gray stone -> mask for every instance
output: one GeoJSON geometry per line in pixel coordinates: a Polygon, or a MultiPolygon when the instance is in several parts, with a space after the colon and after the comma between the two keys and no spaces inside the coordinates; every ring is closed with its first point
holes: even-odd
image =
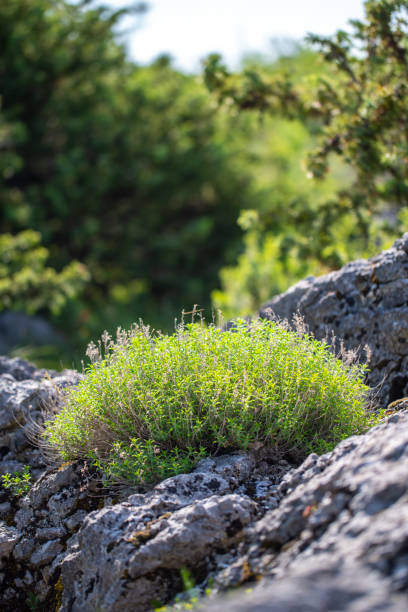
{"type": "Polygon", "coordinates": [[[10,459],[9,460],[7,456],[4,460],[0,462],[0,474],[2,475],[8,473],[14,474],[14,473],[22,471],[24,467],[23,463],[14,459],[10,459]]]}
{"type": "Polygon", "coordinates": [[[10,503],[8,502],[2,502],[4,503],[0,503],[0,518],[4,518],[8,516],[10,513],[12,509],[12,507],[10,503]]]}
{"type": "Polygon", "coordinates": [[[166,603],[182,589],[180,570],[185,567],[214,579],[214,594],[246,582],[254,587],[259,576],[264,578],[253,592],[221,604],[228,609],[258,609],[294,610],[303,589],[309,610],[333,609],[336,597],[342,610],[402,610],[408,603],[405,594],[408,583],[408,497],[408,413],[402,410],[363,436],[355,436],[340,443],[333,452],[320,456],[312,453],[300,467],[287,471],[289,466],[284,460],[271,465],[242,454],[206,459],[199,464],[194,472],[167,479],[146,493],[126,494],[122,501],[91,512],[77,507],[80,503],[91,509],[105,502],[95,497],[92,486],[87,498],[88,477],[80,465],[72,464],[43,475],[23,500],[15,517],[19,539],[11,555],[21,565],[19,591],[33,590],[41,603],[50,601],[52,587],[60,573],[63,587],[61,612],[90,611],[97,609],[147,611],[153,599],[166,603]],[[21,577],[27,572],[33,577],[33,585],[25,586],[21,577]],[[65,529],[73,534],[68,541],[65,529]]]}
{"type": "Polygon", "coordinates": [[[40,567],[47,564],[51,563],[58,554],[63,550],[63,546],[61,544],[58,540],[51,540],[42,545],[42,546],[33,553],[30,559],[30,564],[35,567],[40,567]]]}
{"type": "MultiPolygon", "coordinates": [[[[242,611],[258,605],[263,609],[270,596],[282,610],[292,610],[296,604],[296,596],[282,603],[279,593],[289,592],[292,583],[295,593],[298,584],[306,583],[305,588],[310,594],[310,610],[338,609],[329,607],[336,590],[343,609],[353,610],[390,609],[408,609],[408,597],[396,596],[400,592],[408,592],[408,412],[396,414],[364,435],[352,437],[340,443],[334,451],[323,456],[312,455],[298,468],[287,473],[278,489],[281,501],[277,508],[267,513],[246,531],[246,538],[228,566],[220,569],[215,576],[216,589],[238,586],[249,577],[264,576],[266,581],[272,581],[267,594],[256,595],[253,602],[248,598],[247,608],[242,602],[242,611]],[[364,581],[367,575],[385,587],[381,592],[371,592],[364,581]],[[310,589],[317,568],[326,574],[314,586],[314,595],[310,589]],[[356,576],[355,586],[350,587],[351,576],[356,576]],[[353,595],[354,587],[358,587],[359,596],[353,595]],[[390,607],[382,607],[387,599],[390,607]],[[280,584],[287,585],[282,592],[280,584]],[[390,606],[394,598],[396,607],[390,606]]],[[[233,609],[238,600],[233,600],[228,609],[233,609]]]]}
{"type": "Polygon", "coordinates": [[[0,430],[6,430],[11,427],[15,427],[19,420],[22,425],[27,417],[30,411],[34,410],[43,405],[52,397],[53,390],[49,382],[45,382],[41,383],[33,380],[13,381],[5,377],[0,377],[0,430]]]}
{"type": "Polygon", "coordinates": [[[180,572],[187,547],[192,564],[196,558],[205,563],[206,556],[215,548],[233,541],[254,516],[256,507],[246,495],[233,495],[233,491],[244,484],[254,474],[255,458],[242,454],[234,454],[229,456],[212,458],[201,463],[193,473],[179,475],[164,481],[146,493],[126,493],[125,501],[108,506],[109,496],[103,500],[83,464],[71,463],[45,473],[37,481],[26,496],[18,501],[14,519],[19,539],[12,552],[13,564],[18,563],[19,575],[12,583],[19,589],[12,600],[17,609],[26,598],[25,591],[34,593],[40,603],[48,602],[53,592],[50,585],[55,583],[62,569],[64,582],[73,586],[64,589],[65,605],[70,606],[70,594],[78,591],[78,600],[85,604],[99,597],[120,607],[127,601],[137,602],[144,608],[153,596],[168,600],[180,587],[180,572]],[[139,542],[152,548],[143,548],[151,567],[143,560],[138,572],[137,561],[132,561],[139,549],[139,542]],[[91,574],[95,567],[101,575],[98,588],[90,588],[91,574]],[[34,579],[29,589],[23,579],[23,572],[28,572],[34,579]],[[162,563],[155,567],[156,548],[162,551],[162,563]],[[119,589],[115,597],[103,590],[110,587],[119,589]],[[99,511],[90,512],[102,505],[107,506],[99,511]],[[147,529],[151,536],[144,542],[147,529]],[[73,535],[67,540],[67,530],[73,535]],[[151,571],[149,576],[145,575],[145,570],[151,571]]]}
{"type": "Polygon", "coordinates": [[[99,607],[113,612],[131,606],[138,610],[149,610],[151,599],[162,599],[171,593],[171,583],[175,580],[170,571],[202,562],[209,553],[218,546],[225,546],[235,538],[250,521],[256,511],[251,499],[232,494],[221,496],[215,495],[207,499],[197,502],[153,520],[146,520],[151,514],[151,506],[132,506],[127,502],[90,514],[86,519],[78,535],[79,550],[68,555],[62,563],[62,574],[64,589],[61,612],[67,610],[89,612],[99,607]],[[170,573],[163,583],[159,577],[170,573]]]}
{"type": "Polygon", "coordinates": [[[408,354],[408,254],[406,248],[408,234],[396,241],[392,248],[369,260],[359,260],[349,263],[339,270],[317,278],[311,277],[300,282],[285,293],[274,297],[260,309],[260,317],[277,317],[292,322],[295,314],[300,314],[311,332],[319,339],[330,338],[333,332],[338,339],[343,339],[346,348],[360,350],[360,361],[366,361],[370,369],[367,379],[369,385],[377,388],[376,398],[385,405],[408,394],[408,364],[406,358],[408,354]],[[362,349],[367,346],[369,350],[368,357],[362,349]]]}
{"type": "Polygon", "coordinates": [[[373,573],[360,569],[358,574],[347,569],[332,568],[330,564],[325,566],[311,562],[308,566],[288,577],[275,580],[269,583],[263,584],[251,590],[235,592],[229,596],[222,597],[203,607],[204,612],[301,612],[338,612],[347,610],[347,612],[406,612],[407,606],[407,600],[404,596],[391,592],[386,582],[373,573]]]}
{"type": "MultiPolygon", "coordinates": [[[[59,494],[61,490],[78,481],[76,467],[73,463],[64,466],[52,473],[46,474],[35,483],[31,489],[26,499],[22,500],[21,504],[21,509],[16,515],[16,521],[17,525],[28,521],[23,517],[25,509],[36,510],[40,508],[53,497],[54,494],[59,494]]],[[[58,511],[58,502],[56,498],[55,503],[55,510],[58,511]]],[[[54,510],[54,506],[50,509],[54,510]]]]}
{"type": "Polygon", "coordinates": [[[35,536],[39,541],[43,541],[62,538],[66,534],[65,530],[61,527],[46,527],[37,529],[35,536]]]}
{"type": "Polygon", "coordinates": [[[34,365],[21,358],[11,358],[1,355],[0,356],[0,374],[3,378],[7,375],[11,376],[14,380],[21,381],[27,379],[32,379],[36,373],[36,369],[34,365]]]}
{"type": "Polygon", "coordinates": [[[129,570],[129,575],[134,578],[153,571],[160,567],[175,568],[180,568],[184,565],[191,566],[203,559],[206,554],[217,545],[224,544],[243,529],[247,525],[254,514],[255,507],[249,498],[244,498],[233,494],[224,496],[214,496],[201,502],[200,501],[179,510],[168,518],[163,519],[150,528],[151,540],[140,546],[136,532],[135,537],[130,536],[130,540],[134,543],[137,550],[130,559],[129,570]]]}
{"type": "MultiPolygon", "coordinates": [[[[263,447],[251,448],[251,456],[243,453],[204,459],[192,473],[169,478],[148,491],[138,488],[104,492],[84,464],[74,463],[50,469],[30,443],[28,421],[42,422],[41,403],[53,402],[56,411],[62,389],[81,380],[77,372],[44,372],[21,360],[0,359],[0,446],[2,450],[0,470],[29,464],[38,479],[25,497],[19,500],[0,490],[1,511],[8,524],[0,523],[0,554],[4,561],[0,578],[0,599],[10,609],[25,609],[28,594],[36,597],[41,608],[53,611],[61,602],[61,612],[105,610],[143,612],[152,609],[152,599],[167,604],[183,588],[179,571],[186,566],[197,581],[196,594],[212,580],[214,602],[208,602],[209,609],[298,611],[344,610],[351,612],[408,609],[408,413],[404,401],[398,405],[398,412],[364,435],[343,440],[332,452],[321,456],[313,454],[294,470],[282,457],[271,457],[263,447]],[[217,599],[223,591],[243,585],[253,590],[222,600],[217,599]]],[[[320,335],[339,328],[349,346],[370,343],[371,385],[382,382],[383,402],[405,390],[403,378],[408,370],[408,353],[401,339],[408,338],[406,318],[408,287],[408,233],[388,251],[369,261],[352,262],[336,273],[317,279],[307,279],[276,300],[282,317],[302,308],[320,335]]]]}
{"type": "Polygon", "coordinates": [[[27,561],[31,556],[34,550],[35,546],[35,541],[30,537],[24,537],[15,547],[13,554],[14,559],[18,561],[27,561]]]}
{"type": "Polygon", "coordinates": [[[4,557],[9,555],[19,540],[21,535],[15,528],[11,526],[7,526],[7,524],[0,520],[0,559],[4,557]]]}
{"type": "Polygon", "coordinates": [[[54,494],[49,500],[47,505],[48,507],[51,519],[54,524],[59,524],[61,520],[70,514],[74,509],[75,511],[78,501],[78,496],[76,491],[73,491],[70,493],[64,491],[54,494]]]}
{"type": "Polygon", "coordinates": [[[253,515],[255,507],[247,497],[231,495],[232,491],[252,474],[255,464],[254,459],[245,455],[238,454],[225,457],[216,457],[200,463],[192,474],[183,474],[167,479],[145,494],[131,494],[125,502],[101,509],[86,516],[78,511],[64,522],[70,528],[78,522],[82,526],[61,562],[64,587],[63,609],[92,609],[101,602],[112,610],[138,602],[139,608],[144,609],[152,598],[168,599],[180,585],[179,569],[186,563],[186,551],[191,563],[195,559],[202,560],[213,547],[232,540],[253,515]],[[139,548],[143,558],[138,556],[139,548]]]}
{"type": "MultiPolygon", "coordinates": [[[[44,410],[57,410],[63,396],[63,390],[69,386],[77,384],[82,377],[79,373],[69,370],[61,372],[38,370],[31,364],[21,358],[11,358],[0,356],[0,474],[21,472],[26,464],[31,468],[31,475],[34,480],[40,477],[46,467],[46,462],[37,442],[44,417],[44,410]]],[[[6,501],[0,488],[0,503],[6,501]]]]}
{"type": "Polygon", "coordinates": [[[71,532],[75,530],[79,525],[81,525],[87,515],[87,512],[83,510],[78,510],[72,515],[64,521],[64,523],[67,529],[71,532]]]}

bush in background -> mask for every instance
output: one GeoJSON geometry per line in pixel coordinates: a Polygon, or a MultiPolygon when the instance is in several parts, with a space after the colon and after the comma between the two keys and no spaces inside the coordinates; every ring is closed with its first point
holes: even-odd
{"type": "Polygon", "coordinates": [[[47,310],[57,315],[68,301],[76,297],[83,289],[89,278],[86,268],[78,262],[72,262],[59,272],[46,265],[49,257],[49,251],[41,245],[41,237],[39,233],[30,230],[26,230],[14,236],[10,234],[0,234],[0,312],[5,309],[18,310],[33,314],[41,310],[47,310]]]}
{"type": "Polygon", "coordinates": [[[407,155],[408,135],[408,7],[405,0],[367,0],[364,19],[351,21],[348,30],[340,30],[330,37],[310,35],[308,39],[321,63],[310,70],[305,53],[298,62],[289,57],[282,57],[273,66],[249,65],[239,74],[230,73],[217,55],[211,56],[206,63],[205,77],[207,85],[216,95],[221,107],[235,114],[259,114],[275,123],[290,124],[288,143],[303,130],[315,138],[301,138],[287,157],[279,155],[281,142],[279,137],[271,172],[279,168],[282,179],[275,181],[275,192],[258,208],[257,248],[255,253],[253,235],[245,240],[245,250],[235,267],[221,271],[222,291],[215,292],[214,303],[227,305],[233,314],[246,314],[245,303],[259,304],[263,263],[257,268],[250,263],[257,259],[262,263],[272,243],[280,246],[271,266],[277,273],[273,280],[266,279],[271,291],[286,289],[292,280],[289,272],[286,287],[279,280],[279,270],[298,268],[299,272],[308,263],[309,274],[337,268],[353,258],[370,256],[387,247],[407,228],[408,174],[407,155]],[[303,177],[295,175],[299,168],[296,162],[300,152],[304,159],[303,177]],[[337,174],[338,179],[326,193],[321,187],[337,174]],[[312,190],[305,186],[306,175],[314,186],[312,190]],[[286,187],[288,177],[293,177],[291,189],[286,187]]]}
{"type": "Polygon", "coordinates": [[[0,3],[0,188],[1,208],[0,231],[14,233],[30,228],[41,233],[44,246],[49,250],[49,266],[59,270],[75,259],[86,265],[92,278],[81,299],[70,303],[58,321],[78,339],[88,343],[91,334],[100,334],[105,327],[129,323],[142,314],[167,326],[184,304],[200,302],[209,305],[211,289],[217,284],[218,269],[237,255],[241,232],[234,221],[249,198],[249,177],[223,135],[221,119],[200,79],[174,71],[168,58],[162,57],[146,68],[127,60],[123,46],[118,42],[117,25],[126,11],[116,11],[82,2],[39,0],[8,0],[0,3]]]}
{"type": "Polygon", "coordinates": [[[70,298],[53,322],[65,329],[76,348],[104,330],[127,325],[142,315],[159,328],[170,328],[175,314],[186,304],[210,305],[210,296],[230,317],[256,310],[260,303],[304,276],[336,268],[353,258],[370,256],[393,240],[407,225],[407,6],[400,0],[368,0],[365,19],[329,38],[309,37],[316,51],[291,44],[277,50],[275,58],[250,57],[243,60],[243,74],[230,74],[216,55],[210,58],[203,78],[222,104],[218,110],[201,77],[179,73],[165,55],[145,68],[127,59],[117,28],[127,9],[116,11],[85,0],[74,3],[64,0],[9,0],[0,3],[0,232],[14,235],[29,228],[39,232],[49,255],[47,267],[60,271],[76,260],[86,266],[91,278],[80,297],[70,298]]]}

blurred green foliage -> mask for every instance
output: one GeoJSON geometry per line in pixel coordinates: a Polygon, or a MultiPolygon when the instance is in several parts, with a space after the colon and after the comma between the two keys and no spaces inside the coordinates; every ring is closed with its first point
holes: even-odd
{"type": "Polygon", "coordinates": [[[274,295],[285,291],[288,287],[307,275],[311,272],[317,273],[321,268],[318,261],[313,259],[303,260],[299,257],[298,248],[293,244],[285,244],[286,236],[275,236],[269,232],[264,234],[256,230],[246,232],[244,239],[244,252],[239,256],[235,266],[224,267],[220,272],[222,289],[213,290],[212,297],[215,308],[220,309],[226,318],[232,318],[238,315],[249,315],[255,313],[259,306],[274,295]]]}
{"type": "MultiPolygon", "coordinates": [[[[251,113],[239,111],[235,121],[247,122],[247,144],[245,151],[247,166],[251,171],[253,192],[251,204],[254,208],[241,211],[238,222],[244,232],[243,249],[234,266],[226,266],[220,271],[221,288],[212,292],[213,303],[227,318],[252,313],[265,301],[275,294],[285,291],[288,287],[307,275],[323,273],[333,266],[339,265],[356,255],[352,248],[347,248],[349,227],[341,223],[337,228],[324,228],[331,233],[332,240],[326,244],[326,253],[311,251],[311,237],[320,221],[319,216],[328,199],[333,199],[339,187],[352,183],[353,171],[343,163],[336,161],[331,172],[320,181],[313,180],[307,173],[306,160],[308,153],[316,146],[321,126],[319,120],[307,119],[300,115],[296,118],[289,118],[269,113],[260,115],[258,110],[251,113]]],[[[244,64],[246,70],[260,70],[270,78],[281,78],[284,73],[300,86],[314,87],[327,69],[317,54],[307,49],[293,45],[288,49],[289,55],[279,57],[274,63],[267,63],[260,57],[255,58],[256,64],[249,57],[244,64]]],[[[236,140],[243,140],[242,131],[236,130],[236,140]]],[[[231,105],[221,106],[220,112],[225,112],[231,105]]]]}
{"type": "Polygon", "coordinates": [[[128,9],[112,10],[87,0],[70,4],[67,0],[9,0],[0,4],[0,231],[16,243],[27,229],[38,233],[30,251],[38,253],[38,265],[29,273],[39,281],[31,300],[10,294],[6,307],[46,313],[51,307],[55,323],[65,330],[75,346],[82,345],[105,328],[126,327],[142,316],[157,327],[171,329],[176,314],[196,303],[208,308],[212,289],[213,306],[222,308],[226,317],[251,313],[264,301],[302,277],[338,267],[352,258],[374,254],[399,234],[407,223],[408,130],[407,99],[407,3],[399,0],[368,0],[364,22],[353,22],[351,32],[338,32],[331,38],[310,36],[308,47],[291,45],[279,49],[273,61],[254,56],[245,58],[241,74],[230,74],[218,56],[209,56],[203,76],[186,75],[175,70],[165,55],[144,68],[130,61],[118,39],[118,24],[128,9]],[[39,289],[46,276],[53,279],[43,296],[39,289]],[[90,280],[80,294],[87,269],[90,280]]]}
{"type": "Polygon", "coordinates": [[[303,276],[306,267],[313,273],[340,266],[351,258],[371,255],[387,245],[407,227],[408,173],[408,6],[406,0],[371,0],[365,2],[365,21],[351,21],[351,32],[339,31],[331,38],[309,35],[309,41],[317,50],[320,66],[310,72],[303,70],[300,74],[301,57],[283,58],[270,69],[260,66],[247,66],[241,74],[231,74],[217,55],[210,56],[206,64],[205,79],[210,90],[214,92],[223,108],[260,113],[277,125],[272,172],[281,172],[268,186],[276,193],[266,195],[256,223],[247,227],[248,235],[244,240],[245,250],[235,267],[221,271],[223,290],[213,293],[214,304],[225,307],[227,315],[244,314],[258,305],[265,295],[286,289],[296,276],[303,276]],[[299,171],[298,154],[306,160],[303,177],[299,171]],[[278,137],[288,120],[290,124],[286,137],[278,137]],[[280,143],[285,143],[286,151],[279,161],[280,143]],[[273,263],[269,269],[265,262],[273,255],[273,263]],[[311,189],[305,186],[305,176],[310,178],[311,189]],[[299,138],[291,151],[290,146],[297,134],[299,138]]]}
{"type": "Polygon", "coordinates": [[[59,321],[83,340],[107,326],[124,325],[144,314],[154,323],[172,325],[173,316],[190,303],[209,304],[209,291],[217,284],[218,270],[224,264],[232,262],[238,250],[242,230],[234,223],[241,208],[248,204],[250,189],[249,173],[245,173],[223,133],[222,120],[199,78],[177,73],[164,56],[148,67],[140,67],[127,60],[122,46],[115,41],[114,28],[123,13],[82,3],[74,6],[62,0],[11,0],[0,5],[0,69],[2,152],[0,183],[2,212],[1,231],[16,233],[29,227],[41,233],[44,246],[50,251],[50,266],[60,269],[76,259],[86,265],[92,278],[81,299],[70,303],[59,321]]]}
{"type": "Polygon", "coordinates": [[[52,313],[58,314],[69,300],[75,297],[82,289],[89,277],[86,268],[80,263],[73,261],[58,273],[52,268],[46,266],[49,255],[48,250],[41,245],[41,237],[39,233],[31,230],[26,230],[15,236],[6,233],[0,236],[0,310],[9,309],[24,311],[31,315],[43,309],[50,309],[52,313]]]}

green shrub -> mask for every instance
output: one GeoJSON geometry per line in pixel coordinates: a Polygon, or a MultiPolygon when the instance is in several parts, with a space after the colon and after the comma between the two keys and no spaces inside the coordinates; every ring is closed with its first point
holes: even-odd
{"type": "Polygon", "coordinates": [[[89,274],[85,266],[75,260],[58,272],[54,268],[47,266],[49,251],[41,243],[41,233],[30,230],[26,230],[14,235],[6,233],[0,235],[0,311],[4,309],[19,310],[32,314],[42,310],[47,310],[58,314],[67,302],[81,292],[89,278],[89,274]]]}
{"type": "Polygon", "coordinates": [[[120,331],[115,345],[107,333],[104,338],[104,351],[92,344],[87,353],[92,360],[81,383],[68,392],[62,410],[46,424],[44,437],[64,459],[89,458],[102,468],[109,478],[136,483],[152,483],[164,477],[192,468],[199,458],[211,454],[249,448],[255,442],[262,443],[278,452],[288,452],[300,459],[311,451],[322,452],[330,449],[340,440],[367,428],[374,419],[365,411],[368,389],[363,382],[365,366],[347,365],[331,353],[328,346],[300,332],[290,331],[280,324],[262,319],[247,323],[239,319],[232,331],[225,332],[213,324],[206,326],[204,322],[179,325],[171,336],[152,331],[142,324],[135,325],[130,334],[120,331]]]}
{"type": "Polygon", "coordinates": [[[25,465],[22,470],[13,474],[9,473],[3,474],[1,477],[2,486],[6,489],[9,489],[13,496],[19,497],[27,493],[30,489],[32,485],[32,478],[30,472],[30,465],[25,465]]]}

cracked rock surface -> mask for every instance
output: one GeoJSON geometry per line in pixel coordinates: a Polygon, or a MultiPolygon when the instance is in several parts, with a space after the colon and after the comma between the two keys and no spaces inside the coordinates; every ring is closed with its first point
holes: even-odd
{"type": "MultiPolygon", "coordinates": [[[[0,356],[0,475],[9,472],[20,471],[24,465],[29,465],[34,476],[38,477],[46,466],[40,451],[34,448],[29,439],[32,431],[33,423],[40,423],[42,419],[42,410],[48,406],[56,404],[59,391],[68,386],[75,384],[80,380],[81,376],[78,372],[71,370],[60,372],[38,370],[23,359],[0,356]]],[[[2,500],[0,495],[0,504],[2,500]]]]}
{"type": "MultiPolygon", "coordinates": [[[[344,609],[351,610],[389,609],[402,610],[408,609],[408,412],[404,411],[391,417],[384,423],[372,429],[365,435],[352,437],[340,443],[332,452],[322,456],[310,455],[300,467],[291,471],[283,479],[277,490],[281,500],[277,508],[268,512],[247,529],[244,541],[240,543],[229,564],[214,578],[219,590],[235,586],[261,575],[264,579],[262,588],[255,589],[253,597],[260,610],[266,609],[268,598],[277,596],[276,605],[283,599],[286,603],[282,610],[295,610],[298,604],[299,588],[304,589],[305,601],[310,603],[310,610],[344,609]],[[367,585],[377,583],[379,589],[370,589],[367,585]],[[335,596],[340,599],[335,606],[335,596]],[[384,605],[388,599],[390,607],[384,605]]],[[[252,595],[247,600],[233,599],[222,602],[225,610],[249,610],[252,605],[252,595]]],[[[221,603],[208,608],[217,610],[221,603]]]]}
{"type": "Polygon", "coordinates": [[[284,293],[275,297],[264,305],[260,311],[261,317],[275,316],[291,321],[296,313],[300,314],[311,332],[319,339],[330,338],[333,333],[344,342],[347,349],[360,349],[362,360],[366,359],[370,370],[366,382],[372,387],[377,387],[377,395],[380,403],[387,404],[408,395],[408,232],[403,237],[395,242],[393,247],[368,260],[358,260],[349,263],[339,270],[319,277],[310,277],[301,281],[284,293]],[[366,346],[370,349],[367,359],[362,350],[366,346]]]}

